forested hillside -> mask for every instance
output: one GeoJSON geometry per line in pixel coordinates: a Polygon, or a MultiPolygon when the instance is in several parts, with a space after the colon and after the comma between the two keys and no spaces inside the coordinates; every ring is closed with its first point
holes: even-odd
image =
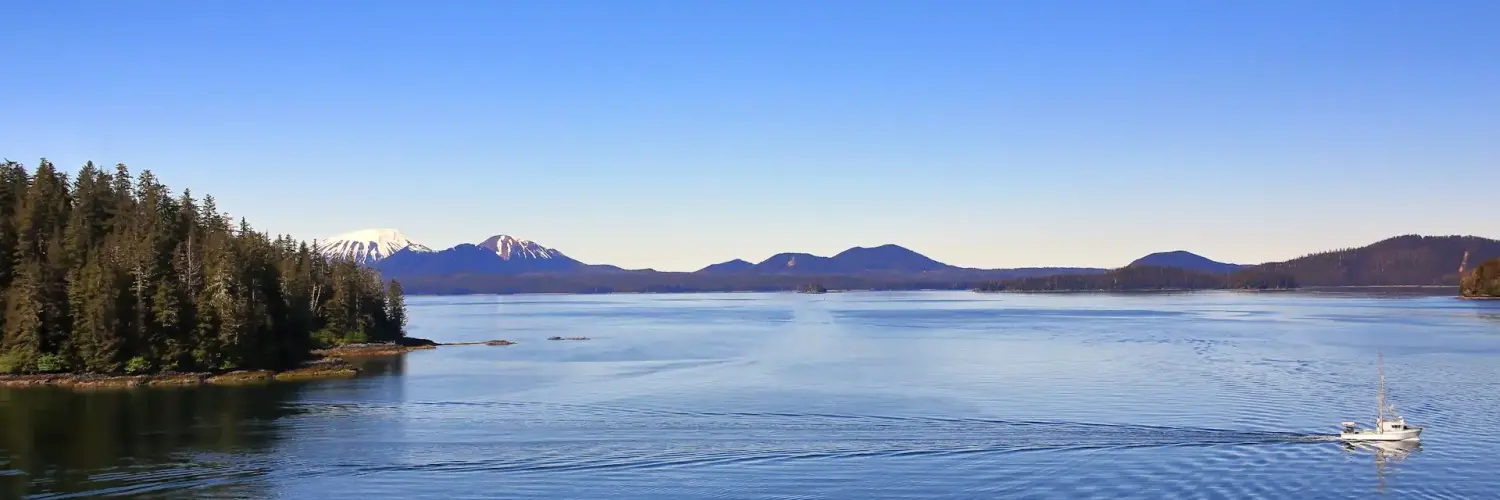
{"type": "Polygon", "coordinates": [[[1304,286],[1456,285],[1459,281],[1459,268],[1467,251],[1471,263],[1500,257],[1500,241],[1471,236],[1428,236],[1406,235],[1386,239],[1364,247],[1319,253],[1283,262],[1265,264],[1254,267],[1259,270],[1292,275],[1304,286]]]}
{"type": "Polygon", "coordinates": [[[219,212],[212,197],[198,201],[187,191],[174,195],[147,170],[134,177],[123,164],[108,172],[87,164],[72,178],[43,159],[33,172],[15,161],[0,165],[0,332],[0,372],[58,372],[135,373],[289,367],[306,358],[315,342],[394,339],[403,336],[404,298],[398,283],[385,284],[374,272],[355,263],[328,261],[300,242],[255,231],[246,221],[233,222],[219,212]]]}

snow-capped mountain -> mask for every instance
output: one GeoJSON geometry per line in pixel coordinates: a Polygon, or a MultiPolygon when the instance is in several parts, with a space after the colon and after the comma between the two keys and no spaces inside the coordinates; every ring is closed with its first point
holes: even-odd
{"type": "Polygon", "coordinates": [[[560,252],[554,249],[549,249],[529,240],[521,239],[508,235],[500,234],[486,239],[477,246],[494,252],[505,260],[560,259],[569,259],[560,252]]]}
{"type": "Polygon", "coordinates": [[[534,242],[505,235],[497,235],[487,239],[478,245],[462,244],[439,252],[406,250],[398,252],[374,266],[387,278],[428,275],[453,275],[460,274],[477,275],[494,274],[567,273],[591,271],[608,272],[624,272],[611,266],[589,266],[571,258],[556,250],[544,247],[534,242]]]}
{"type": "Polygon", "coordinates": [[[335,259],[346,259],[365,264],[377,262],[398,252],[409,249],[415,252],[427,253],[433,251],[427,247],[413,242],[398,230],[392,229],[366,229],[340,234],[317,242],[315,248],[318,252],[335,259]]]}

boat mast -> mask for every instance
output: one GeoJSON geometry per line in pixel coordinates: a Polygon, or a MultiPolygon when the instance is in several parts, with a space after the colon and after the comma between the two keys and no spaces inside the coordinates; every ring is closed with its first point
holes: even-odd
{"type": "Polygon", "coordinates": [[[1378,414],[1377,427],[1381,425],[1384,421],[1385,399],[1385,395],[1383,371],[1383,353],[1378,353],[1378,362],[1377,367],[1379,376],[1378,397],[1378,414]]]}

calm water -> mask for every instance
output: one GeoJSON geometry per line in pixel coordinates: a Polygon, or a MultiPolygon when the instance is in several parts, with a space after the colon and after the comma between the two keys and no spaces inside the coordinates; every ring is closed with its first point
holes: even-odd
{"type": "Polygon", "coordinates": [[[0,496],[70,498],[111,494],[152,498],[777,498],[1336,498],[1386,496],[1418,498],[1497,498],[1500,488],[1500,306],[1445,298],[1318,294],[1004,295],[896,293],[414,298],[410,334],[442,341],[509,339],[521,342],[509,347],[447,347],[365,365],[374,374],[355,380],[265,386],[77,393],[51,389],[0,390],[0,448],[6,460],[0,496]],[[1384,351],[1391,397],[1412,423],[1428,426],[1419,449],[1351,450],[1328,439],[1338,421],[1374,419],[1376,351],[1384,351]],[[589,341],[546,341],[552,335],[592,337],[589,341]]]}

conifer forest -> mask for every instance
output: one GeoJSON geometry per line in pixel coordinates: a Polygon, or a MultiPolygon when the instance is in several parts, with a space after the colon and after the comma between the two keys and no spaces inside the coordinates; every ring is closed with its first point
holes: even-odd
{"type": "Polygon", "coordinates": [[[0,327],[0,372],[149,373],[289,368],[308,358],[310,350],[334,344],[396,340],[404,336],[405,310],[400,283],[383,281],[375,271],[355,263],[325,259],[306,243],[254,230],[245,220],[234,221],[219,211],[212,196],[195,199],[189,190],[173,193],[147,170],[133,176],[124,164],[105,170],[88,163],[71,176],[42,159],[33,170],[7,159],[0,166],[0,327]]]}

